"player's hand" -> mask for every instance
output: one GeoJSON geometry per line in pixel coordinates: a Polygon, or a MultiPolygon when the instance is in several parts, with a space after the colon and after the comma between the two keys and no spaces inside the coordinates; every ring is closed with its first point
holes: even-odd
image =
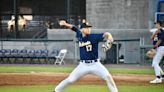
{"type": "Polygon", "coordinates": [[[65,20],[61,20],[60,22],[59,20],[59,25],[62,26],[66,25],[66,21],[65,20]]]}
{"type": "Polygon", "coordinates": [[[113,42],[114,41],[112,36],[111,33],[107,32],[105,32],[104,35],[105,39],[109,42],[113,42]]]}
{"type": "Polygon", "coordinates": [[[109,43],[113,43],[113,41],[114,41],[112,37],[108,38],[106,42],[109,43]]]}

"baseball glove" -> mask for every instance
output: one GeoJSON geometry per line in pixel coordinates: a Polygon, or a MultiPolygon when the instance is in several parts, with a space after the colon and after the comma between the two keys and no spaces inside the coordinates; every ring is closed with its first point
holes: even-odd
{"type": "Polygon", "coordinates": [[[102,45],[103,51],[105,52],[110,49],[111,49],[113,43],[109,41],[107,41],[103,44],[102,45]]]}
{"type": "Polygon", "coordinates": [[[155,49],[151,49],[147,51],[146,56],[150,59],[151,59],[155,56],[156,52],[156,50],[155,49]]]}

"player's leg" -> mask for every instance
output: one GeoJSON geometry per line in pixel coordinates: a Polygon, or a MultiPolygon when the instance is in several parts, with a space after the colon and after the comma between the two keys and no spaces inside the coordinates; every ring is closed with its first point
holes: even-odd
{"type": "Polygon", "coordinates": [[[55,89],[55,92],[61,92],[65,87],[71,83],[75,82],[76,80],[83,76],[87,74],[87,69],[86,69],[84,64],[80,63],[70,74],[67,78],[58,84],[55,89]]]}
{"type": "MultiPolygon", "coordinates": [[[[164,73],[161,67],[160,66],[160,71],[162,79],[164,79],[164,73]]],[[[162,47],[161,53],[164,57],[164,47],[162,47]]],[[[162,56],[161,60],[163,58],[162,56]]]]}
{"type": "Polygon", "coordinates": [[[151,83],[161,83],[162,82],[161,77],[161,69],[159,65],[160,62],[163,56],[162,51],[161,53],[161,49],[160,46],[157,50],[156,54],[153,59],[152,66],[154,69],[156,77],[157,78],[152,81],[149,82],[151,83]]]}
{"type": "Polygon", "coordinates": [[[111,92],[118,92],[118,90],[114,81],[111,75],[108,71],[100,62],[96,62],[94,65],[93,70],[92,68],[93,74],[94,74],[100,77],[106,81],[108,87],[111,92]]]}

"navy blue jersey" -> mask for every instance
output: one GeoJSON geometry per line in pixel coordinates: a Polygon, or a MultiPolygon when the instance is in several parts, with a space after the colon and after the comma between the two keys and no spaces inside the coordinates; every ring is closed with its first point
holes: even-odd
{"type": "Polygon", "coordinates": [[[71,29],[76,32],[76,36],[78,40],[79,44],[80,52],[80,60],[91,60],[98,59],[98,43],[103,40],[103,34],[91,34],[87,35],[84,37],[83,38],[82,34],[78,28],[74,27],[71,29]]]}
{"type": "Polygon", "coordinates": [[[160,29],[160,33],[157,34],[158,40],[161,40],[161,44],[160,42],[159,46],[164,46],[164,30],[162,29],[160,29]]]}

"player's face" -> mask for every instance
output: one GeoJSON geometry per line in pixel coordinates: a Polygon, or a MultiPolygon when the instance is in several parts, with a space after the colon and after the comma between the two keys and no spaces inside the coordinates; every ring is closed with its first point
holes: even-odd
{"type": "Polygon", "coordinates": [[[83,34],[87,35],[91,33],[91,29],[89,28],[82,28],[81,31],[83,34]]]}

